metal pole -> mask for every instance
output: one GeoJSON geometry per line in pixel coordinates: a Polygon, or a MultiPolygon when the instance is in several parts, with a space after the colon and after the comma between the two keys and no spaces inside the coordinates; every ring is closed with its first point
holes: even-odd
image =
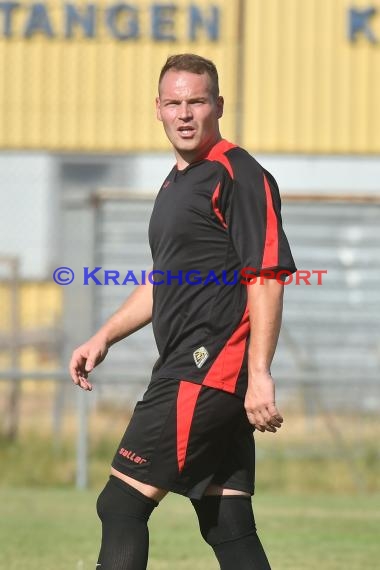
{"type": "Polygon", "coordinates": [[[86,489],[88,482],[88,398],[89,394],[78,388],[77,401],[78,427],[77,432],[77,455],[76,482],[77,489],[86,489]]]}
{"type": "MultiPolygon", "coordinates": [[[[19,356],[20,350],[20,325],[19,310],[20,306],[19,289],[19,262],[18,258],[9,258],[8,262],[11,270],[11,342],[10,347],[11,369],[15,370],[19,370],[20,364],[20,360],[19,356]]],[[[6,437],[12,441],[16,439],[18,433],[19,423],[19,411],[21,391],[21,378],[15,377],[11,382],[11,386],[9,398],[8,423],[6,431],[6,437]]]]}
{"type": "Polygon", "coordinates": [[[235,139],[236,144],[243,145],[243,127],[244,105],[245,98],[244,95],[244,89],[245,83],[244,78],[245,56],[244,58],[246,48],[245,41],[245,28],[246,6],[245,0],[238,0],[238,7],[237,38],[237,50],[236,73],[236,106],[235,139]]]}
{"type": "MultiPolygon", "coordinates": [[[[95,249],[96,203],[92,198],[94,190],[72,189],[66,189],[63,203],[63,228],[64,232],[63,265],[69,267],[74,271],[75,279],[70,285],[64,288],[64,330],[65,346],[63,352],[66,367],[73,349],[87,340],[93,334],[94,290],[91,286],[83,287],[83,266],[90,266],[94,263],[95,249]]],[[[91,394],[76,387],[67,385],[70,391],[67,396],[77,391],[75,398],[77,417],[76,457],[76,488],[81,489],[86,488],[88,483],[88,416],[91,394]]]]}

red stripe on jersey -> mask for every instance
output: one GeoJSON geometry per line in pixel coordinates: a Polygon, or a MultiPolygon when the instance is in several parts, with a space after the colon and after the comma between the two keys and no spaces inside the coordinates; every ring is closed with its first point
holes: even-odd
{"type": "Polygon", "coordinates": [[[266,233],[263,258],[262,264],[262,268],[274,267],[278,265],[278,235],[277,216],[274,210],[270,186],[264,173],[264,184],[266,196],[266,215],[267,219],[266,226],[266,233]]]}
{"type": "Polygon", "coordinates": [[[206,386],[222,390],[227,392],[234,393],[239,374],[243,361],[246,346],[246,342],[250,329],[248,308],[247,307],[239,324],[217,357],[207,374],[202,384],[206,386]]]}
{"type": "Polygon", "coordinates": [[[217,204],[219,198],[220,190],[220,186],[221,186],[220,182],[219,182],[213,194],[212,199],[212,206],[215,214],[221,223],[224,228],[227,228],[227,225],[223,216],[217,204]]]}
{"type": "Polygon", "coordinates": [[[207,160],[220,162],[226,168],[230,175],[233,180],[234,177],[233,169],[230,162],[224,153],[231,149],[238,146],[224,139],[220,140],[210,151],[206,158],[207,160]]]}
{"type": "Polygon", "coordinates": [[[177,457],[179,472],[182,471],[185,463],[189,438],[192,421],[196,403],[201,387],[201,385],[186,381],[180,381],[177,399],[177,457]]]}

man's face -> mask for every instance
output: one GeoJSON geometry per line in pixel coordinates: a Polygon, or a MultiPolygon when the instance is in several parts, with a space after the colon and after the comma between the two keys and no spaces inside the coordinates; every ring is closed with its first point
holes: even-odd
{"type": "Polygon", "coordinates": [[[220,137],[218,119],[223,115],[223,98],[219,96],[216,100],[211,91],[211,81],[207,73],[200,75],[185,71],[170,70],[163,77],[160,85],[159,96],[156,100],[157,118],[162,121],[167,136],[177,153],[189,163],[200,157],[211,148],[220,137]]]}

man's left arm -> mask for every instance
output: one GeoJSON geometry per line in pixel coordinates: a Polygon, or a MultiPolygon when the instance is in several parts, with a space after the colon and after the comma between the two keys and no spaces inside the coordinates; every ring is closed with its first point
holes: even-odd
{"type": "Polygon", "coordinates": [[[274,432],[281,427],[283,419],[276,406],[275,399],[275,388],[274,381],[271,375],[270,368],[276,348],[281,326],[284,286],[277,279],[263,279],[258,277],[255,283],[251,282],[247,287],[248,304],[250,323],[250,336],[248,358],[248,386],[245,399],[245,408],[249,421],[261,432],[267,431],[274,432]]]}

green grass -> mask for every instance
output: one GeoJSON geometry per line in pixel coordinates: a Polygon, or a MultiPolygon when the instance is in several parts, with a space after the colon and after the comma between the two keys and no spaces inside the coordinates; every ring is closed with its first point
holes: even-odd
{"type": "MultiPolygon", "coordinates": [[[[378,423],[371,423],[367,428],[346,433],[344,447],[323,430],[323,425],[306,433],[302,421],[293,417],[279,438],[257,434],[257,497],[254,501],[258,529],[274,570],[374,570],[379,567],[380,553],[379,529],[380,525],[380,457],[376,436],[378,423]]],[[[0,570],[94,570],[100,537],[100,527],[95,511],[96,496],[108,475],[110,462],[126,420],[113,412],[98,414],[91,425],[89,475],[91,491],[81,492],[73,490],[75,478],[75,444],[74,429],[70,417],[60,444],[53,445],[50,432],[25,426],[16,442],[10,442],[0,437],[0,570]]],[[[192,507],[186,499],[171,494],[155,511],[151,520],[151,546],[149,570],[219,570],[210,549],[201,539],[192,507]]]]}
{"type": "MultiPolygon", "coordinates": [[[[274,439],[259,433],[256,438],[257,454],[257,480],[261,489],[267,492],[318,494],[350,494],[354,492],[366,491],[372,493],[380,493],[380,456],[376,439],[355,446],[361,453],[357,457],[353,455],[348,458],[326,444],[323,450],[311,445],[306,449],[307,440],[290,444],[283,438],[274,439]]],[[[76,461],[75,441],[73,437],[65,437],[59,446],[54,446],[50,438],[29,431],[13,443],[0,438],[0,486],[15,487],[71,487],[75,484],[76,461]]],[[[90,448],[89,459],[89,474],[90,486],[97,488],[101,486],[108,474],[109,466],[120,436],[93,438],[90,448]]]]}
{"type": "MultiPolygon", "coordinates": [[[[273,570],[347,570],[376,570],[380,557],[379,533],[380,519],[380,498],[378,494],[345,496],[296,494],[278,495],[264,491],[254,499],[256,517],[260,535],[270,558],[273,570]]],[[[100,535],[100,529],[94,507],[97,493],[93,491],[80,492],[69,489],[52,489],[0,488],[1,515],[0,520],[0,568],[8,570],[94,570],[100,535]]],[[[186,499],[170,494],[153,514],[150,525],[151,535],[151,546],[149,570],[217,570],[217,565],[208,547],[201,540],[192,508],[186,499]]]]}

